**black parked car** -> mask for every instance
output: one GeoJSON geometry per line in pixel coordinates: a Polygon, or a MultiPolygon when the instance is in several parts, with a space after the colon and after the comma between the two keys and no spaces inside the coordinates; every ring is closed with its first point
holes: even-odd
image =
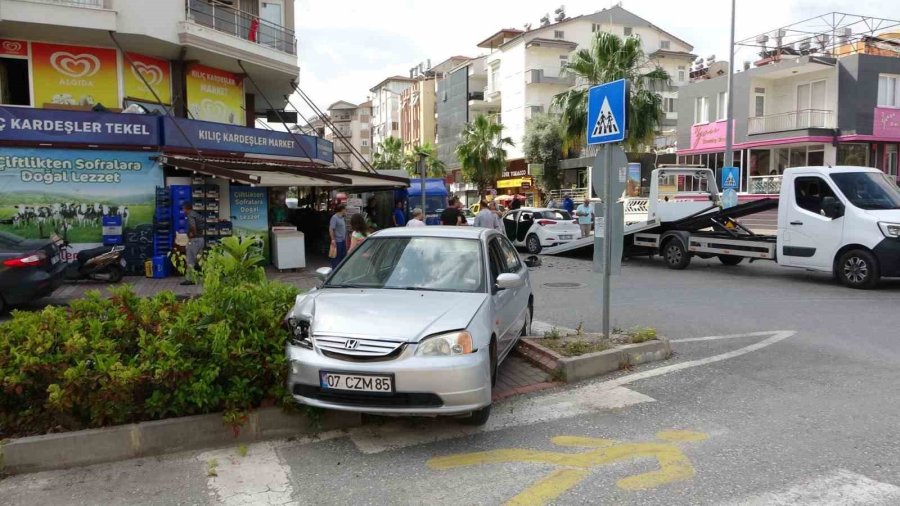
{"type": "Polygon", "coordinates": [[[65,276],[66,262],[61,257],[60,250],[55,240],[47,239],[29,240],[10,233],[0,232],[0,313],[4,312],[8,306],[22,304],[49,295],[62,283],[65,276]]]}

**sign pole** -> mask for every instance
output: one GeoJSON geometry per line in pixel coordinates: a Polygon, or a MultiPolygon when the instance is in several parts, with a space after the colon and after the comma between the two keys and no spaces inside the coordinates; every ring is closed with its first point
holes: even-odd
{"type": "Polygon", "coordinates": [[[602,305],[603,336],[608,339],[610,336],[610,297],[611,291],[610,287],[611,275],[612,245],[612,206],[613,182],[612,151],[608,143],[603,146],[604,151],[605,165],[605,180],[603,200],[604,208],[604,216],[603,229],[604,239],[603,243],[604,247],[604,261],[602,281],[603,300],[602,305]]]}
{"type": "Polygon", "coordinates": [[[427,222],[426,197],[426,173],[424,159],[420,154],[417,161],[419,166],[421,191],[421,205],[423,216],[423,220],[427,222]]]}

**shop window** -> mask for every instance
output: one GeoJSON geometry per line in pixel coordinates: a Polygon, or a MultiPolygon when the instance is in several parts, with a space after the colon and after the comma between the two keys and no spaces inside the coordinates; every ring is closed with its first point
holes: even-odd
{"type": "Polygon", "coordinates": [[[7,105],[12,105],[27,106],[31,105],[29,86],[29,71],[28,60],[24,59],[4,58],[0,58],[0,103],[7,105]]]}
{"type": "Polygon", "coordinates": [[[867,166],[868,158],[868,145],[864,144],[840,144],[837,149],[837,165],[860,166],[867,166]]]}
{"type": "Polygon", "coordinates": [[[824,146],[818,145],[820,146],[809,146],[807,156],[807,161],[806,165],[811,166],[825,166],[824,155],[824,146]]]}
{"type": "Polygon", "coordinates": [[[893,144],[886,147],[886,169],[887,174],[891,176],[896,181],[898,174],[898,145],[893,144]]]}

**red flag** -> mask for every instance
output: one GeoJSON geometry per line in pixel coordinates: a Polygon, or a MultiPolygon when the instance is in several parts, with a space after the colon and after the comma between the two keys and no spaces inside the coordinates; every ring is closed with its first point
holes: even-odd
{"type": "Polygon", "coordinates": [[[259,18],[254,17],[251,22],[251,24],[249,29],[248,40],[254,42],[258,42],[258,34],[260,23],[259,18]]]}

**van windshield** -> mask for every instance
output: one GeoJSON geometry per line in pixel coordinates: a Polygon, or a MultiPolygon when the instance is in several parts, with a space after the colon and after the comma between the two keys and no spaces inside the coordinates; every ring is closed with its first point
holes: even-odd
{"type": "Polygon", "coordinates": [[[900,209],[900,188],[885,175],[881,173],[869,172],[849,172],[831,174],[832,179],[841,191],[853,205],[861,209],[868,210],[900,209]]]}

